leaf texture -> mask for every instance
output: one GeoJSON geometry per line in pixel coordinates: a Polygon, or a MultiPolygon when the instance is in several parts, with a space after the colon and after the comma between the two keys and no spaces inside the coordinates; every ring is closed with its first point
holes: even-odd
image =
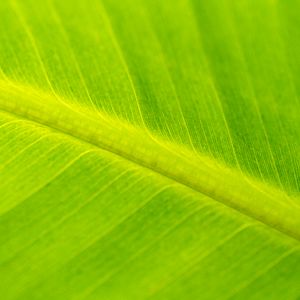
{"type": "Polygon", "coordinates": [[[0,3],[0,246],[0,290],[2,299],[296,299],[300,298],[300,204],[299,191],[300,147],[299,80],[300,68],[298,1],[254,0],[233,1],[229,0],[195,1],[103,0],[71,1],[5,0],[0,3]]]}

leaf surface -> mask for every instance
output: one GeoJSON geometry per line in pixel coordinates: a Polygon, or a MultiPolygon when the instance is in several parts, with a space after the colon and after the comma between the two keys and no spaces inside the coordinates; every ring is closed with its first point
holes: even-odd
{"type": "Polygon", "coordinates": [[[300,68],[298,2],[232,0],[194,1],[105,0],[71,1],[3,0],[0,5],[0,219],[0,291],[3,299],[298,299],[300,295],[300,217],[299,180],[300,158],[299,80],[300,68]]]}

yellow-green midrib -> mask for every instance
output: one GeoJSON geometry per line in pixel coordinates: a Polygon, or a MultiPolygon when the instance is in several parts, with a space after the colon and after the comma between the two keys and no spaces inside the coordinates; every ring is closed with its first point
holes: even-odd
{"type": "Polygon", "coordinates": [[[300,239],[300,208],[294,200],[278,189],[259,182],[242,174],[236,170],[230,169],[199,153],[194,153],[179,146],[160,139],[144,129],[134,127],[120,120],[114,119],[101,113],[85,112],[80,107],[68,106],[62,97],[56,94],[50,94],[4,79],[0,84],[0,106],[1,110],[46,126],[90,144],[118,155],[187,186],[198,192],[205,194],[217,201],[233,208],[249,216],[298,240],[300,239]]]}

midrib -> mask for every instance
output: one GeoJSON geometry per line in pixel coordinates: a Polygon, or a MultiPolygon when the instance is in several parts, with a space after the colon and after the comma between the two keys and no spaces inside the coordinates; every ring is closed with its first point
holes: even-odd
{"type": "Polygon", "coordinates": [[[0,106],[1,110],[46,126],[113,153],[154,171],[207,196],[246,215],[255,219],[300,241],[300,208],[284,193],[274,188],[248,178],[236,171],[217,164],[211,159],[203,155],[197,155],[178,146],[155,138],[143,130],[118,120],[107,117],[102,114],[91,116],[87,113],[83,113],[72,108],[65,105],[62,97],[50,94],[9,81],[1,80],[0,85],[0,106]]]}

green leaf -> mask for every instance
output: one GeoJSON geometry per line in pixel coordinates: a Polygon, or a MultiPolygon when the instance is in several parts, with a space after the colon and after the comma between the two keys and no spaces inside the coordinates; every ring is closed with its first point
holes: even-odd
{"type": "Polygon", "coordinates": [[[46,0],[1,0],[0,8],[0,299],[108,299],[129,300],[138,299],[223,299],[300,299],[300,113],[300,36],[299,1],[259,0],[121,0],[46,0]]]}

